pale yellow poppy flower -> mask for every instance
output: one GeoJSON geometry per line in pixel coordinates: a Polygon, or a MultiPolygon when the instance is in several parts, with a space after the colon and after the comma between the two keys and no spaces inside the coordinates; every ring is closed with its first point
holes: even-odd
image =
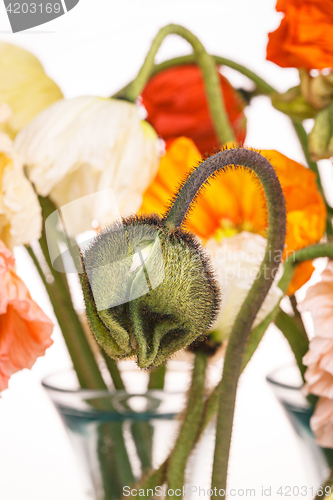
{"type": "Polygon", "coordinates": [[[16,135],[19,130],[24,126],[41,111],[51,104],[63,97],[62,93],[58,86],[45,73],[43,67],[37,58],[29,52],[17,46],[8,43],[0,42],[0,104],[7,103],[11,108],[13,113],[9,120],[0,125],[0,129],[5,132],[12,138],[16,135]]]}

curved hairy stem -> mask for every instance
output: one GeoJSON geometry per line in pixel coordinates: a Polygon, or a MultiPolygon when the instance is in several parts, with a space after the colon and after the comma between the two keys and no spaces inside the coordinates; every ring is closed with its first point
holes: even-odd
{"type": "MultiPolygon", "coordinates": [[[[223,66],[229,67],[237,71],[245,76],[255,83],[257,88],[261,93],[269,95],[277,92],[273,87],[255,73],[244,66],[229,59],[215,55],[211,55],[216,64],[223,66]]],[[[170,67],[187,64],[192,64],[196,62],[195,53],[171,59],[154,66],[151,77],[152,76],[170,67]]]]}
{"type": "Polygon", "coordinates": [[[268,161],[257,152],[240,148],[222,151],[210,157],[199,165],[189,176],[187,180],[176,196],[174,202],[165,217],[165,225],[181,226],[193,202],[202,188],[212,176],[225,170],[230,166],[237,168],[241,166],[255,173],[261,182],[266,197],[268,210],[268,234],[266,252],[258,274],[240,310],[232,329],[226,353],[222,379],[219,391],[219,406],[217,422],[217,431],[212,481],[212,489],[225,490],[236,394],[239,376],[241,372],[244,353],[253,322],[273,282],[281,260],[284,246],[286,226],[286,217],[284,196],[278,179],[274,169],[268,161]]]}
{"type": "MultiPolygon", "coordinates": [[[[277,304],[267,317],[257,326],[252,330],[247,343],[243,358],[242,370],[244,370],[257,348],[270,324],[274,321],[279,311],[279,304],[277,304]]],[[[294,274],[295,268],[291,260],[284,263],[284,272],[277,286],[282,290],[283,294],[285,294],[292,279],[294,274]]]]}
{"type": "MultiPolygon", "coordinates": [[[[219,402],[219,393],[221,381],[211,392],[204,405],[197,433],[193,445],[194,447],[201,437],[207,426],[212,420],[216,414],[219,402]]],[[[269,324],[273,321],[279,310],[279,305],[277,305],[270,315],[261,322],[256,328],[251,331],[251,336],[246,348],[242,366],[243,371],[260,342],[269,324]]],[[[136,486],[137,489],[143,489],[146,493],[148,488],[152,488],[150,494],[145,494],[143,498],[148,499],[153,496],[154,488],[163,484],[166,480],[167,467],[170,459],[171,454],[157,470],[152,471],[147,475],[136,486]]],[[[294,274],[294,266],[291,260],[284,265],[284,273],[278,284],[279,288],[285,293],[294,274]]],[[[186,425],[184,421],[183,426],[186,425]]],[[[129,496],[133,499],[135,497],[129,496]]]]}
{"type": "Polygon", "coordinates": [[[172,205],[165,216],[165,224],[179,227],[184,221],[190,209],[201,191],[209,182],[213,178],[224,171],[228,171],[230,167],[235,168],[244,168],[254,173],[262,183],[267,202],[269,227],[268,232],[268,244],[267,251],[270,250],[269,259],[269,264],[274,267],[276,274],[277,266],[272,258],[277,256],[271,252],[278,252],[282,249],[283,251],[286,224],[284,196],[277,176],[274,169],[267,159],[255,151],[245,148],[233,148],[231,149],[225,149],[211,156],[194,168],[176,195],[172,205]]]}
{"type": "MultiPolygon", "coordinates": [[[[255,84],[258,91],[263,94],[268,95],[278,92],[273,87],[255,73],[244,66],[226,58],[215,55],[211,55],[217,65],[220,65],[232,68],[248,78],[255,84]]],[[[194,53],[187,55],[178,57],[153,65],[149,78],[162,71],[172,67],[188,64],[195,64],[197,61],[195,54],[194,53]]],[[[122,98],[133,83],[131,82],[111,97],[116,98],[122,98]]]]}
{"type": "Polygon", "coordinates": [[[190,43],[194,51],[196,61],[201,69],[204,81],[208,104],[216,133],[222,145],[227,142],[235,140],[233,131],[229,123],[225,108],[221,91],[218,73],[214,59],[206,51],[204,47],[198,39],[190,31],[179,25],[170,24],[160,30],[153,42],[145,61],[135,80],[130,84],[126,88],[123,92],[123,97],[131,102],[135,101],[142,91],[152,73],[154,66],[154,58],[161,44],[166,36],[171,34],[175,34],[180,36],[190,43]]]}

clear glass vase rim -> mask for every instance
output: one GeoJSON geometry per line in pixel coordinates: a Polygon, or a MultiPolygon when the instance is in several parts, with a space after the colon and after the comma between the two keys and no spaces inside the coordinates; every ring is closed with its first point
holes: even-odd
{"type": "Polygon", "coordinates": [[[296,369],[298,368],[294,365],[289,364],[280,367],[274,370],[267,375],[266,376],[266,381],[271,384],[282,388],[296,391],[300,391],[302,388],[302,383],[296,385],[294,382],[294,384],[290,384],[283,382],[278,381],[276,377],[280,373],[285,370],[294,368],[296,369]]]}
{"type": "Polygon", "coordinates": [[[154,389],[149,389],[144,393],[139,392],[137,393],[130,393],[126,391],[126,389],[117,390],[117,389],[110,390],[106,389],[97,389],[83,388],[79,387],[75,389],[63,388],[47,381],[53,377],[67,373],[75,373],[73,369],[68,369],[66,370],[61,370],[51,373],[47,375],[41,380],[41,384],[44,389],[64,394],[69,393],[67,394],[86,395],[95,395],[100,397],[113,395],[118,394],[126,394],[130,396],[143,396],[148,393],[162,394],[173,395],[183,395],[185,391],[180,390],[174,391],[176,390],[154,389]]]}

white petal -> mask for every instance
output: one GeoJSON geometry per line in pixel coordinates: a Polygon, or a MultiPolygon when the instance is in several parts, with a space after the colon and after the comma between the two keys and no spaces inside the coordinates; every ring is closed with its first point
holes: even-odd
{"type": "Polygon", "coordinates": [[[0,213],[2,230],[0,237],[9,247],[22,244],[27,244],[40,237],[42,225],[41,210],[37,197],[31,184],[24,174],[22,161],[20,156],[15,150],[12,142],[6,134],[0,133],[0,153],[4,153],[10,161],[3,171],[1,180],[0,191],[0,213]]]}
{"type": "MultiPolygon", "coordinates": [[[[29,177],[35,185],[38,193],[44,196],[48,194],[58,207],[93,193],[112,188],[120,215],[136,212],[140,208],[143,194],[154,177],[158,168],[157,135],[148,124],[140,119],[136,106],[124,101],[94,97],[80,97],[75,99],[59,101],[37,116],[17,137],[16,144],[23,155],[28,166],[29,177]]],[[[112,211],[107,203],[102,206],[97,202],[73,214],[77,227],[76,234],[91,228],[92,220],[97,219],[101,225],[110,221],[112,211]]]]}
{"type": "MultiPolygon", "coordinates": [[[[224,238],[219,244],[213,238],[207,242],[206,248],[212,259],[214,268],[222,291],[222,308],[211,330],[217,331],[220,340],[228,337],[238,313],[256,277],[265,253],[267,240],[261,236],[256,234],[246,232],[242,232],[232,237],[224,238]]],[[[272,286],[256,317],[253,327],[257,326],[273,309],[277,305],[283,294],[281,290],[277,285],[282,273],[282,264],[278,271],[272,286]]]]}

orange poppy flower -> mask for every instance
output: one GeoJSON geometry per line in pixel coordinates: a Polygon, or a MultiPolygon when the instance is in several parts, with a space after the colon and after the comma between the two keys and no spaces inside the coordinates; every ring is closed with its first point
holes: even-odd
{"type": "Polygon", "coordinates": [[[330,0],[278,0],[276,6],[276,10],[285,14],[278,29],[269,35],[269,41],[267,47],[267,59],[282,67],[290,67],[303,68],[308,70],[329,68],[333,68],[333,2],[330,0]]]}
{"type": "MultiPolygon", "coordinates": [[[[147,120],[161,137],[166,141],[182,136],[190,137],[202,153],[212,152],[221,145],[215,133],[208,106],[204,86],[204,82],[199,68],[195,65],[183,65],[164,70],[151,78],[142,93],[142,102],[148,113],[147,120]]],[[[243,110],[246,104],[224,76],[219,75],[221,87],[227,112],[231,126],[239,143],[244,142],[246,133],[246,120],[243,110]]]]}
{"type": "Polygon", "coordinates": [[[24,368],[31,368],[38,357],[44,355],[46,350],[53,342],[50,337],[54,328],[52,322],[32,299],[24,283],[13,270],[15,262],[13,255],[0,240],[0,392],[8,387],[8,380],[12,374],[24,368]]]}
{"type": "MultiPolygon", "coordinates": [[[[253,232],[265,236],[267,229],[267,214],[264,194],[257,178],[245,169],[235,170],[231,169],[212,182],[199,198],[186,223],[186,228],[198,235],[204,242],[213,237],[219,240],[226,236],[231,236],[243,231],[253,232]]],[[[287,218],[286,255],[306,246],[317,242],[324,236],[326,220],[326,209],[325,204],[317,188],[315,174],[307,168],[274,150],[260,151],[274,166],[282,186],[286,200],[287,218]]],[[[141,212],[163,214],[168,203],[177,189],[181,181],[196,163],[202,159],[200,153],[191,139],[183,137],[174,141],[161,159],[158,172],[153,182],[144,194],[141,212]]],[[[309,261],[299,265],[288,291],[290,295],[310,278],[313,268],[309,261]]]]}

